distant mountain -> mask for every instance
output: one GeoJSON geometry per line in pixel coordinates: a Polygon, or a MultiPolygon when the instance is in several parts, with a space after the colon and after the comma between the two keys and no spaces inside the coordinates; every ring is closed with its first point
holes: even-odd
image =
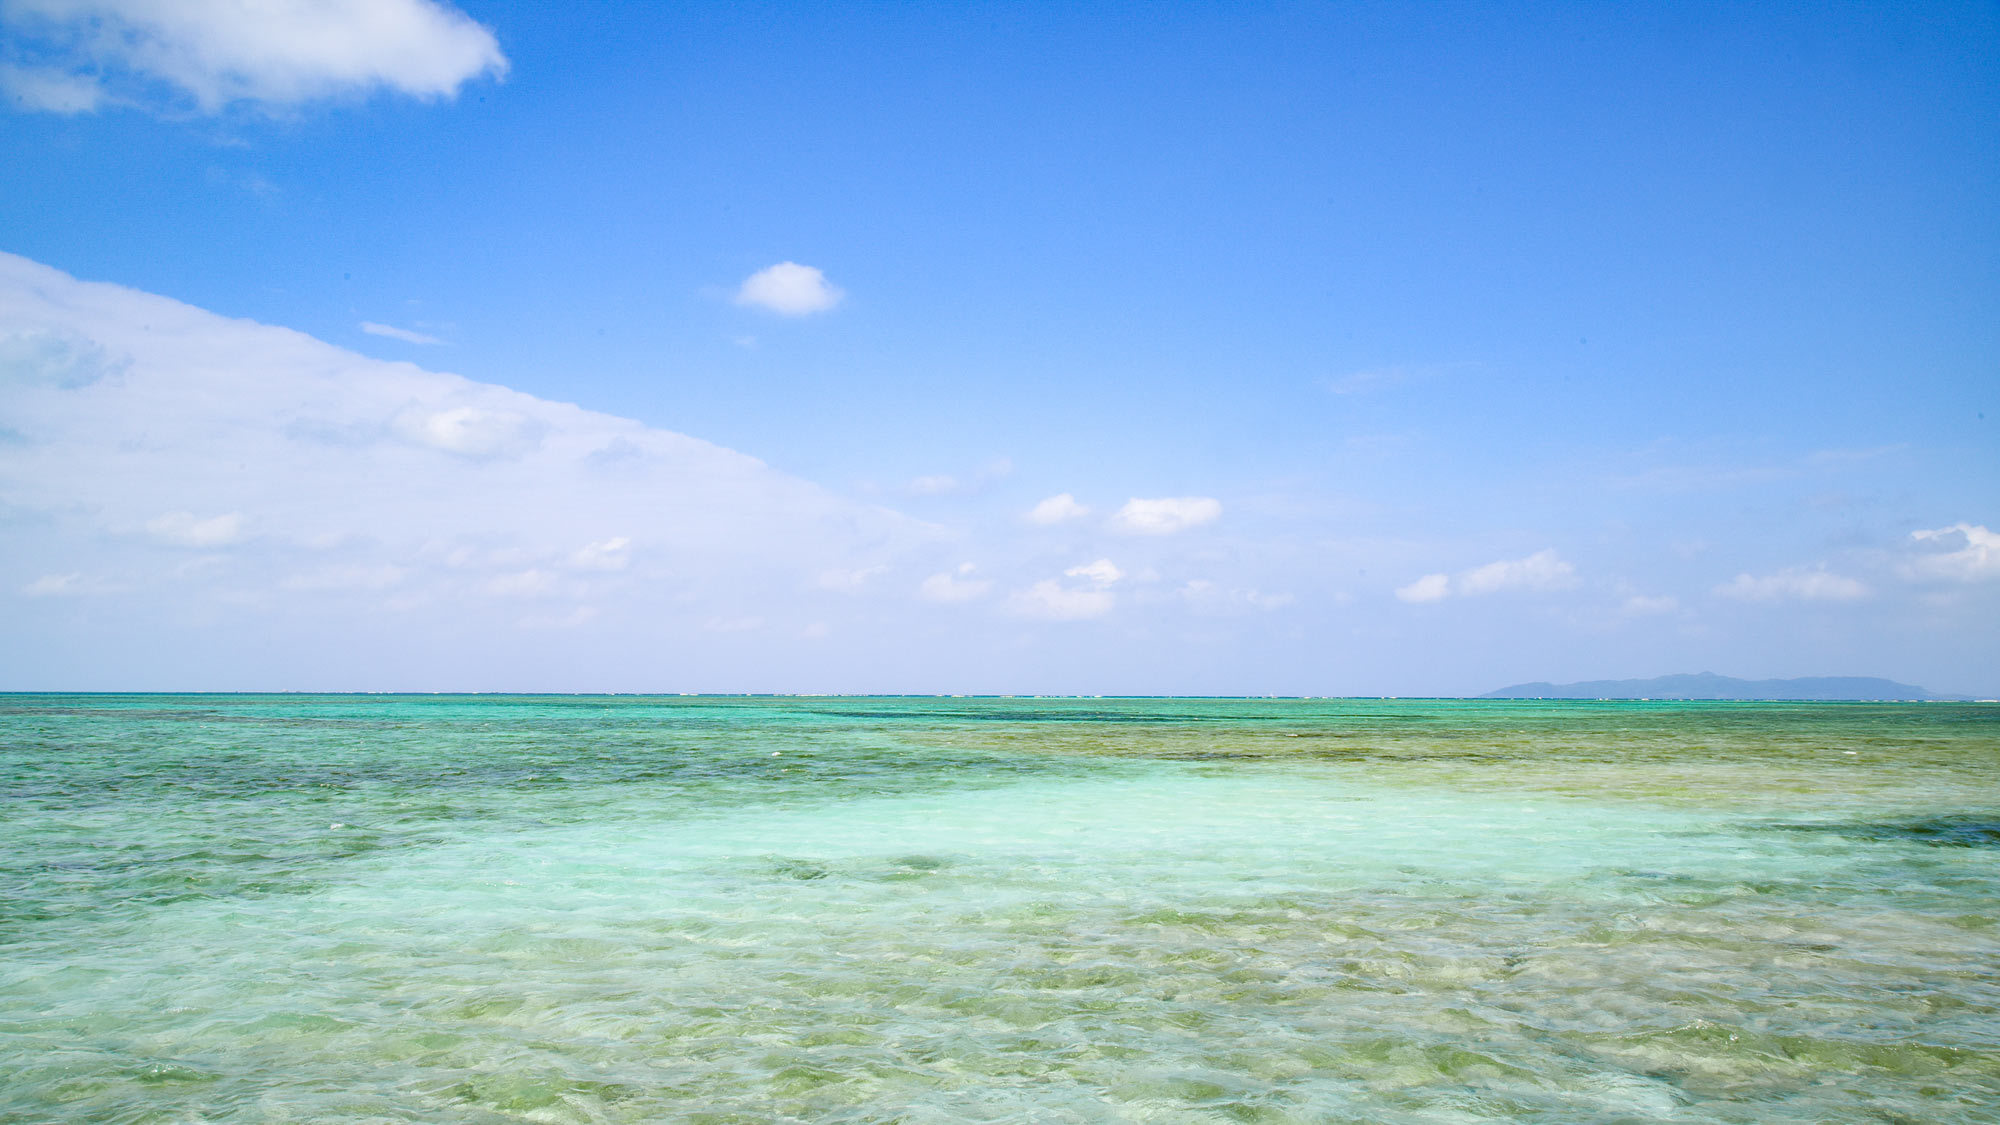
{"type": "Polygon", "coordinates": [[[1707,673],[1669,675],[1646,679],[1591,681],[1557,685],[1545,682],[1517,684],[1478,697],[1490,698],[1756,700],[1954,700],[1966,697],[1936,695],[1923,688],[1874,677],[1811,677],[1792,679],[1748,680],[1707,673]]]}

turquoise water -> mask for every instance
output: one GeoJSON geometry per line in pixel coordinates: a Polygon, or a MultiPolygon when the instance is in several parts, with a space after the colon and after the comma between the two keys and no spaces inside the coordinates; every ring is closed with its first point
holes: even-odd
{"type": "Polygon", "coordinates": [[[2000,707],[1967,705],[258,696],[0,696],[0,1121],[560,1121],[1993,1122],[2000,1102],[2000,707]]]}

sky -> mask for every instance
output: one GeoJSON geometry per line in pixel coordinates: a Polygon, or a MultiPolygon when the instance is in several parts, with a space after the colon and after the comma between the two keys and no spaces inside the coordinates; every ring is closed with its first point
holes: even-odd
{"type": "Polygon", "coordinates": [[[1752,678],[1863,674],[1986,697],[2000,689],[2000,6],[1990,4],[558,4],[359,0],[0,0],[0,690],[447,690],[1378,695],[1472,694],[1511,684],[1709,671],[1752,678]]]}

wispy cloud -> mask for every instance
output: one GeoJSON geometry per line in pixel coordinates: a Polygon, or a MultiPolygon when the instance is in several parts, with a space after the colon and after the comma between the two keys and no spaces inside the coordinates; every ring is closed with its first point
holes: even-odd
{"type": "Polygon", "coordinates": [[[760,616],[749,616],[712,618],[703,624],[705,630],[716,633],[743,633],[761,630],[765,625],[765,619],[760,616]]]}
{"type": "Polygon", "coordinates": [[[841,302],[845,295],[843,291],[830,283],[820,269],[786,261],[755,272],[741,284],[735,298],[738,305],[762,308],[784,316],[797,317],[830,310],[841,302]]]}
{"type": "Polygon", "coordinates": [[[369,321],[364,321],[359,324],[361,331],[368,334],[397,340],[415,345],[430,346],[440,345],[445,342],[440,338],[416,331],[369,321]]]}
{"type": "Polygon", "coordinates": [[[1325,385],[1329,391],[1337,395],[1347,396],[1380,390],[1403,382],[1409,378],[1408,370],[1402,368],[1389,367],[1358,371],[1326,380],[1325,385]]]}
{"type": "Polygon", "coordinates": [[[1456,577],[1443,573],[1427,574],[1394,591],[1397,599],[1414,604],[1436,602],[1452,596],[1477,596],[1508,592],[1560,590],[1575,585],[1575,568],[1553,549],[1545,549],[1518,559],[1500,560],[1461,572],[1456,577]]]}
{"type": "Polygon", "coordinates": [[[1296,600],[1290,593],[1267,593],[1254,588],[1241,588],[1227,587],[1208,579],[1191,579],[1184,583],[1175,593],[1194,610],[1206,614],[1219,614],[1249,610],[1271,611],[1290,605],[1296,600]]]}
{"type": "Polygon", "coordinates": [[[233,512],[202,518],[186,511],[172,511],[149,520],[146,525],[147,530],[161,541],[178,546],[201,548],[213,548],[237,543],[244,538],[245,517],[240,513],[233,512]]]}
{"type": "Polygon", "coordinates": [[[864,567],[835,569],[823,572],[816,577],[815,584],[819,589],[843,593],[856,593],[865,588],[871,580],[887,571],[887,566],[876,565],[864,567]]]}
{"type": "Polygon", "coordinates": [[[544,613],[531,614],[518,621],[523,628],[559,630],[577,629],[599,618],[601,612],[595,605],[577,605],[567,611],[552,614],[544,613]]]}
{"type": "Polygon", "coordinates": [[[455,8],[429,0],[270,0],[252,4],[226,0],[12,0],[0,6],[0,20],[43,61],[37,66],[0,69],[0,80],[18,108],[57,113],[85,113],[114,103],[164,109],[188,106],[212,114],[235,102],[283,108],[323,98],[385,90],[421,98],[451,98],[465,83],[485,75],[504,76],[509,65],[492,33],[455,8]]]}
{"type": "Polygon", "coordinates": [[[587,544],[570,554],[569,564],[576,569],[599,571],[620,571],[630,565],[632,541],[627,537],[618,536],[587,544]]]}
{"type": "Polygon", "coordinates": [[[1052,621],[1073,621],[1097,618],[1109,613],[1117,602],[1113,592],[1094,583],[1082,588],[1067,586],[1055,579],[1044,579],[1011,596],[1007,603],[1010,610],[1018,615],[1052,621]]]}
{"type": "Polygon", "coordinates": [[[1057,579],[1044,579],[1012,594],[1007,601],[1007,609],[1018,616],[1054,621],[1072,621],[1096,618],[1109,613],[1118,602],[1112,588],[1125,579],[1126,573],[1107,557],[1065,569],[1064,577],[1073,581],[1067,582],[1057,579]]]}
{"type": "Polygon", "coordinates": [[[1132,498],[1113,515],[1111,523],[1115,530],[1131,534],[1152,535],[1174,534],[1211,522],[1220,517],[1223,508],[1219,500],[1207,497],[1169,497],[1152,499],[1132,498]]]}
{"type": "Polygon", "coordinates": [[[1358,370],[1323,380],[1323,385],[1334,395],[1349,396],[1379,392],[1404,384],[1477,368],[1479,364],[1472,362],[1397,364],[1358,370]]]}
{"type": "Polygon", "coordinates": [[[1607,482],[1616,487],[1671,493],[1709,491],[1769,484],[1834,473],[1902,451],[1906,446],[1898,444],[1862,448],[1831,448],[1818,450],[1787,460],[1747,464],[1692,463],[1657,465],[1637,472],[1610,476],[1607,482]]]}
{"type": "Polygon", "coordinates": [[[485,586],[486,592],[505,597],[538,597],[553,593],[556,588],[556,576],[546,571],[536,568],[530,568],[521,571],[499,575],[488,580],[485,586]]]}
{"type": "Polygon", "coordinates": [[[1679,608],[1679,601],[1671,596],[1657,595],[1633,595],[1626,598],[1620,605],[1619,612],[1625,616],[1651,616],[1672,613],[1679,608]]]}
{"type": "Polygon", "coordinates": [[[1726,489],[1796,479],[1802,473],[1795,465],[1756,465],[1734,466],[1712,465],[1661,465],[1633,473],[1613,476],[1607,482],[1616,487],[1672,493],[1726,489]]]}
{"type": "Polygon", "coordinates": [[[1470,570],[1459,576],[1456,586],[1457,592],[1466,595],[1479,595],[1518,590],[1552,590],[1565,588],[1574,584],[1574,567],[1550,548],[1519,559],[1497,561],[1470,570]]]}
{"type": "Polygon", "coordinates": [[[1801,459],[1803,464],[1817,468],[1840,468],[1850,465],[1871,461],[1909,449],[1907,443],[1891,443],[1878,446],[1855,448],[1831,448],[1813,451],[1801,459]]]}
{"type": "Polygon", "coordinates": [[[68,115],[93,112],[105,103],[105,93],[98,79],[87,74],[75,74],[49,67],[25,67],[0,64],[0,89],[18,109],[68,115]]]}
{"type": "Polygon", "coordinates": [[[1091,509],[1077,501],[1072,494],[1065,492],[1046,498],[1038,503],[1026,513],[1024,518],[1030,523],[1047,526],[1066,522],[1087,516],[1091,509]]]}
{"type": "Polygon", "coordinates": [[[974,576],[977,568],[973,563],[965,562],[953,571],[939,572],[924,579],[919,587],[919,597],[927,601],[942,603],[964,602],[984,596],[991,588],[991,582],[974,576]]]}
{"type": "Polygon", "coordinates": [[[293,591],[380,591],[401,583],[410,573],[409,568],[387,564],[326,566],[285,578],[278,583],[282,589],[293,591]]]}
{"type": "Polygon", "coordinates": [[[993,458],[969,474],[961,476],[947,473],[923,475],[915,478],[904,488],[907,493],[914,496],[927,497],[977,492],[1013,473],[1014,465],[1010,458],[1002,456],[993,458]]]}
{"type": "Polygon", "coordinates": [[[1414,604],[1423,604],[1442,600],[1451,594],[1450,577],[1442,572],[1425,575],[1403,586],[1397,588],[1394,592],[1397,599],[1414,604]]]}
{"type": "Polygon", "coordinates": [[[1097,586],[1109,586],[1121,580],[1125,573],[1108,558],[1102,558],[1090,563],[1070,568],[1064,572],[1067,577],[1084,579],[1097,586]]]}
{"type": "Polygon", "coordinates": [[[1821,567],[1809,568],[1791,567],[1762,577],[1742,572],[1733,579],[1716,587],[1716,594],[1740,600],[1766,602],[1798,600],[1803,601],[1845,601],[1864,597],[1871,591],[1859,580],[1833,573],[1821,567]]]}
{"type": "Polygon", "coordinates": [[[75,572],[43,575],[21,587],[21,593],[30,597],[63,597],[86,596],[121,592],[125,587],[102,579],[75,572]]]}

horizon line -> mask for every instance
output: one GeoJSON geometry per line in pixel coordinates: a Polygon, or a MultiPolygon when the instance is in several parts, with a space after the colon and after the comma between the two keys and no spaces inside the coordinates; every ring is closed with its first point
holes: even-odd
{"type": "Polygon", "coordinates": [[[1903,696],[1837,698],[1785,696],[1751,697],[1633,696],[1421,695],[1012,693],[591,691],[363,689],[0,689],[0,698],[40,696],[126,696],[152,697],[295,696],[474,698],[785,699],[858,699],[1124,701],[1152,700],[1329,702],[1334,701],[1406,702],[1705,703],[2000,703],[2000,699],[1973,696],[1919,698],[1903,696]]]}

